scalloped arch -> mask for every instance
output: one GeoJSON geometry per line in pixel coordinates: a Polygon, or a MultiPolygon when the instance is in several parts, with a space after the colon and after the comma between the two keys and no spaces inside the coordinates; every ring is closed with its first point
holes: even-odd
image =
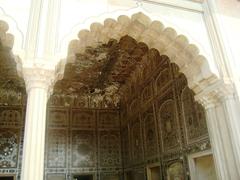
{"type": "Polygon", "coordinates": [[[1,20],[0,21],[0,37],[2,45],[4,46],[12,49],[14,42],[14,37],[11,33],[7,33],[7,32],[9,28],[8,24],[5,21],[1,20]]]}
{"type": "Polygon", "coordinates": [[[109,39],[114,39],[119,40],[122,36],[127,35],[132,37],[139,42],[143,42],[148,45],[149,48],[154,48],[158,50],[162,55],[166,55],[170,58],[171,62],[176,63],[179,67],[181,72],[183,72],[187,78],[189,86],[192,89],[197,93],[199,92],[208,84],[214,83],[217,79],[217,77],[210,69],[207,59],[203,56],[199,54],[199,50],[197,46],[193,44],[190,44],[187,37],[183,35],[178,35],[174,29],[170,27],[164,27],[163,23],[159,21],[153,21],[147,16],[141,12],[138,12],[129,17],[125,15],[122,15],[117,18],[117,20],[109,18],[105,19],[103,24],[95,22],[90,25],[90,30],[84,29],[78,32],[78,39],[73,40],[69,43],[68,52],[68,61],[74,61],[74,57],[75,53],[80,53],[84,52],[85,48],[89,46],[95,47],[100,43],[107,43],[109,39]]]}
{"type": "Polygon", "coordinates": [[[15,55],[22,55],[23,51],[23,48],[24,38],[23,34],[19,28],[17,22],[10,16],[6,14],[4,10],[0,7],[0,37],[3,42],[4,46],[10,47],[15,55]]]}

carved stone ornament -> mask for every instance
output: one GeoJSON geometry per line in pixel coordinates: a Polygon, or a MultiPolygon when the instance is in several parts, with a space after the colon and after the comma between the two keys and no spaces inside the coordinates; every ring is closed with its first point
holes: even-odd
{"type": "Polygon", "coordinates": [[[205,109],[211,108],[216,106],[223,101],[230,98],[237,98],[236,95],[233,84],[231,83],[226,83],[220,80],[212,84],[208,88],[208,90],[204,91],[204,90],[200,92],[195,95],[195,100],[202,104],[205,109]]]}
{"type": "Polygon", "coordinates": [[[47,62],[40,62],[43,60],[39,60],[39,62],[38,63],[36,59],[35,63],[34,61],[24,62],[22,65],[21,72],[25,81],[27,91],[28,93],[30,89],[35,88],[41,88],[46,90],[49,94],[49,96],[52,92],[53,87],[55,82],[60,78],[62,77],[61,73],[56,69],[56,65],[52,63],[47,62]]]}

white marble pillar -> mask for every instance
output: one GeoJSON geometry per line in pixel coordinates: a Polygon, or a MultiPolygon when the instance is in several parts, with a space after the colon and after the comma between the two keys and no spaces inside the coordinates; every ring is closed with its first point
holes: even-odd
{"type": "Polygon", "coordinates": [[[46,112],[46,108],[47,102],[51,88],[54,82],[55,76],[55,71],[54,66],[49,69],[40,65],[32,64],[29,66],[24,67],[22,71],[26,86],[28,95],[27,102],[27,106],[24,137],[23,155],[21,175],[21,180],[44,180],[44,154],[45,144],[46,112]]]}
{"type": "Polygon", "coordinates": [[[239,177],[240,180],[240,106],[239,99],[231,93],[232,94],[227,94],[223,96],[221,100],[225,115],[226,115],[226,122],[229,129],[230,135],[231,140],[233,148],[233,152],[235,156],[235,159],[238,171],[239,177]]]}
{"type": "Polygon", "coordinates": [[[228,89],[230,88],[223,85],[221,86],[216,86],[213,91],[209,91],[200,95],[195,96],[198,101],[199,99],[205,108],[206,112],[208,128],[212,149],[216,168],[217,174],[219,180],[240,180],[239,156],[240,136],[239,116],[240,109],[237,102],[237,99],[233,98],[234,91],[228,89]]]}

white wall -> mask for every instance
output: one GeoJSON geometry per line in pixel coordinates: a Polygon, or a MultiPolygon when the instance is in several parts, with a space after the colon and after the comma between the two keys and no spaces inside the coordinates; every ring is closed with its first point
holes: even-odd
{"type": "MultiPolygon", "coordinates": [[[[169,5],[166,5],[166,0],[162,2],[158,0],[158,4],[154,4],[147,2],[139,3],[134,0],[126,0],[122,1],[112,0],[61,0],[60,9],[57,20],[60,22],[56,23],[57,27],[50,27],[53,28],[57,28],[56,44],[56,52],[58,51],[64,38],[77,26],[83,28],[88,28],[91,23],[98,21],[103,22],[104,18],[110,17],[117,18],[118,15],[125,14],[130,15],[132,12],[141,10],[147,13],[152,19],[161,21],[166,26],[170,26],[177,30],[178,33],[186,35],[189,39],[191,43],[197,44],[203,55],[207,57],[210,61],[211,68],[215,71],[213,57],[210,44],[201,9],[198,3],[188,4],[186,0],[180,0],[190,8],[178,7],[179,3],[175,6],[173,2],[169,5]],[[135,8],[141,4],[139,9],[135,8]],[[195,10],[191,10],[192,7],[195,10]]],[[[25,38],[28,31],[28,20],[30,8],[30,0],[25,0],[20,2],[17,0],[6,1],[8,0],[0,0],[0,5],[10,16],[16,20],[25,38]]],[[[40,31],[39,35],[41,39],[37,41],[42,44],[41,46],[35,46],[40,48],[44,44],[48,44],[50,42],[43,42],[44,37],[40,31]]],[[[38,18],[35,14],[36,21],[32,21],[37,25],[38,18]]],[[[47,29],[42,23],[40,29],[47,29]]],[[[75,37],[77,37],[77,33],[75,33],[75,37]]],[[[44,15],[38,13],[42,16],[44,15]]]]}
{"type": "Polygon", "coordinates": [[[215,4],[216,3],[214,8],[213,8],[215,16],[216,16],[216,24],[218,28],[220,36],[221,36],[224,47],[223,51],[225,52],[227,57],[226,57],[228,62],[232,69],[233,76],[234,76],[238,91],[238,95],[240,95],[240,48],[239,44],[240,40],[240,1],[238,0],[214,0],[215,4]]]}
{"type": "MultiPolygon", "coordinates": [[[[218,59],[214,50],[214,46],[209,28],[207,24],[204,7],[201,0],[144,0],[140,2],[133,0],[58,0],[59,8],[55,14],[50,12],[55,11],[54,6],[50,7],[48,16],[46,16],[46,20],[52,16],[58,16],[55,18],[51,18],[57,21],[56,23],[50,23],[46,24],[38,22],[39,18],[37,16],[45,16],[35,11],[35,16],[30,16],[31,4],[31,0],[21,0],[20,4],[18,0],[0,0],[0,18],[4,16],[9,16],[18,24],[16,25],[24,38],[24,43],[26,43],[27,32],[30,32],[29,27],[38,26],[40,39],[33,42],[41,44],[34,47],[38,49],[36,54],[37,58],[43,58],[46,54],[44,50],[44,46],[50,44],[55,44],[54,53],[47,54],[53,58],[56,58],[56,54],[62,53],[66,55],[67,49],[67,45],[63,45],[67,36],[71,35],[72,39],[77,38],[77,32],[84,28],[89,28],[90,24],[94,22],[102,22],[107,18],[111,17],[116,19],[119,15],[123,14],[130,15],[138,11],[142,11],[148,15],[153,20],[159,20],[166,26],[174,27],[178,34],[182,34],[188,37],[190,43],[196,44],[200,50],[200,53],[205,56],[208,60],[212,71],[217,75],[219,70],[218,59]],[[45,31],[45,29],[56,29],[55,34],[49,35],[49,31],[45,31]],[[36,18],[31,22],[35,24],[29,24],[29,17],[36,18]],[[6,15],[1,15],[1,13],[6,15]]],[[[228,58],[224,58],[230,61],[230,66],[235,69],[234,74],[240,74],[237,69],[240,65],[239,56],[240,58],[240,52],[238,43],[240,42],[240,3],[236,0],[208,0],[212,2],[211,9],[213,14],[216,15],[217,32],[222,39],[224,53],[226,53],[228,58]]],[[[34,2],[38,1],[46,4],[47,0],[34,0],[34,2]]],[[[48,0],[52,3],[57,3],[53,0],[48,0]]],[[[47,8],[41,12],[47,12],[47,8]]],[[[18,34],[14,34],[17,39],[18,34]]],[[[32,43],[29,47],[33,47],[32,43]]],[[[240,85],[239,90],[240,93],[240,85]]]]}

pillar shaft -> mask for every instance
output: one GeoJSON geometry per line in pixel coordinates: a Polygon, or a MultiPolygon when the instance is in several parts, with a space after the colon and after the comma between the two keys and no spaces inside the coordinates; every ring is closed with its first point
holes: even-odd
{"type": "Polygon", "coordinates": [[[28,95],[27,101],[27,105],[24,136],[23,156],[21,174],[21,180],[44,180],[44,159],[46,124],[46,111],[47,101],[51,91],[54,83],[59,77],[58,70],[56,69],[54,64],[28,62],[29,63],[23,64],[22,72],[25,82],[28,95]]]}
{"type": "Polygon", "coordinates": [[[228,96],[223,99],[222,102],[225,114],[227,115],[226,117],[226,121],[229,129],[230,135],[231,140],[234,152],[233,150],[233,152],[235,156],[235,161],[237,166],[239,177],[240,175],[240,110],[239,99],[236,97],[232,96],[228,96]]]}
{"type": "Polygon", "coordinates": [[[33,88],[29,90],[27,103],[26,120],[25,125],[24,142],[23,159],[21,179],[24,180],[42,180],[44,176],[44,158],[45,138],[46,114],[47,94],[47,90],[42,88],[33,88]]]}
{"type": "Polygon", "coordinates": [[[213,153],[217,175],[219,180],[239,180],[240,178],[240,123],[239,119],[240,115],[240,107],[238,98],[235,98],[235,91],[232,85],[222,83],[218,83],[209,89],[204,92],[204,91],[200,94],[196,95],[196,99],[200,101],[204,106],[206,111],[208,128],[213,153]]]}
{"type": "Polygon", "coordinates": [[[238,172],[237,165],[235,159],[235,157],[233,151],[234,150],[231,141],[229,130],[223,109],[223,107],[219,106],[215,106],[217,107],[213,107],[206,109],[207,120],[210,139],[212,147],[213,155],[214,157],[217,174],[219,180],[226,180],[230,179],[232,180],[236,180],[240,178],[238,172]]]}

